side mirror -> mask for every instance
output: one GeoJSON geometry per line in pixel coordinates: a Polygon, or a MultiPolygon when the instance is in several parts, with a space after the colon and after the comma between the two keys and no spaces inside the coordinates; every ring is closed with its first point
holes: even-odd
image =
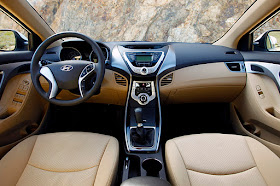
{"type": "Polygon", "coordinates": [[[280,51],[280,30],[270,30],[264,33],[255,40],[253,44],[254,46],[254,50],[257,51],[271,51],[275,52],[276,51],[280,51]]]}
{"type": "Polygon", "coordinates": [[[14,30],[0,30],[0,51],[19,51],[28,50],[28,39],[22,34],[14,30]]]}
{"type": "Polygon", "coordinates": [[[266,46],[268,51],[280,51],[280,30],[274,30],[269,32],[268,32],[266,40],[266,46]]]}

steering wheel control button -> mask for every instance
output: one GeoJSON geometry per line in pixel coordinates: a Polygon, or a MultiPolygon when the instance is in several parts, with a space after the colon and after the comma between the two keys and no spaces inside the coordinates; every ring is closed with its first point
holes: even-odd
{"type": "Polygon", "coordinates": [[[92,68],[91,66],[87,66],[86,68],[88,73],[89,72],[93,69],[92,68]]]}
{"type": "Polygon", "coordinates": [[[81,74],[81,77],[84,77],[87,73],[86,69],[84,69],[81,74]]]}
{"type": "Polygon", "coordinates": [[[147,75],[148,73],[148,68],[144,67],[143,67],[140,69],[140,73],[143,75],[147,75]]]}

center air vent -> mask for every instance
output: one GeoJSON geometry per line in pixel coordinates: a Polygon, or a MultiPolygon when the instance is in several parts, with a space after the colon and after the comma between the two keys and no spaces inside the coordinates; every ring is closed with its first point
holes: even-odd
{"type": "Polygon", "coordinates": [[[127,79],[123,76],[119,74],[115,73],[114,74],[116,83],[123,86],[127,86],[127,79]]]}
{"type": "Polygon", "coordinates": [[[160,85],[163,86],[167,85],[171,83],[173,79],[173,73],[172,73],[170,74],[169,74],[162,78],[160,85]]]}

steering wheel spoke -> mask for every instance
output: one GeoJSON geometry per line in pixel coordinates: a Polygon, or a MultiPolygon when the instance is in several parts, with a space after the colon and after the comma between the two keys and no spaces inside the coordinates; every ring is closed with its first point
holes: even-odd
{"type": "Polygon", "coordinates": [[[39,62],[39,66],[42,67],[46,65],[48,65],[54,63],[53,61],[47,60],[40,60],[39,62]]]}
{"type": "Polygon", "coordinates": [[[56,97],[58,90],[58,86],[52,72],[51,71],[47,66],[45,66],[40,69],[40,74],[44,76],[48,81],[50,85],[50,88],[48,92],[48,98],[51,99],[56,97]]]}
{"type": "Polygon", "coordinates": [[[86,65],[82,71],[79,77],[78,84],[81,97],[84,97],[86,91],[85,88],[85,81],[91,74],[96,73],[97,67],[96,69],[97,65],[95,63],[91,63],[87,65],[86,65]]]}

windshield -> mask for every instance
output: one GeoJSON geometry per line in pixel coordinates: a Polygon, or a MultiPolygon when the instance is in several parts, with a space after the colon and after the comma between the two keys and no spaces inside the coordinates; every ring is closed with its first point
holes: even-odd
{"type": "Polygon", "coordinates": [[[212,43],[217,40],[226,33],[229,29],[255,0],[240,0],[236,1],[228,0],[138,0],[107,0],[105,1],[99,0],[27,0],[45,20],[55,32],[70,31],[76,31],[87,35],[96,40],[105,41],[151,41],[185,42],[212,43]]]}

